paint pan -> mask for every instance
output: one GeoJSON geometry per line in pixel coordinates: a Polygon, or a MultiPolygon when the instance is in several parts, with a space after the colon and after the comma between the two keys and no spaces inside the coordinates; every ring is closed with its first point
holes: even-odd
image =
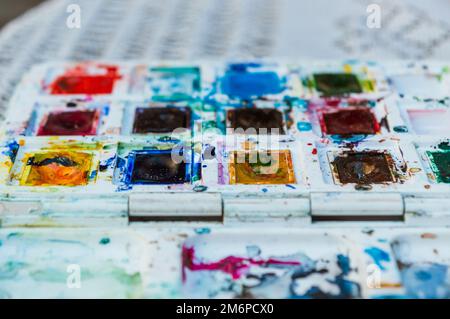
{"type": "Polygon", "coordinates": [[[431,152],[433,151],[426,152],[431,162],[431,166],[434,173],[438,182],[443,183],[450,183],[450,149],[445,151],[439,151],[431,152]]]}
{"type": "Polygon", "coordinates": [[[294,117],[293,107],[284,102],[279,102],[256,100],[250,104],[246,103],[226,104],[220,105],[212,111],[205,110],[202,114],[205,123],[219,130],[225,135],[237,134],[238,135],[268,135],[279,136],[280,140],[286,135],[295,133],[295,129],[293,126],[295,120],[294,117]]]}
{"type": "Polygon", "coordinates": [[[447,137],[449,130],[446,124],[450,118],[450,102],[447,100],[428,100],[424,101],[405,99],[389,100],[389,108],[391,113],[398,113],[399,115],[392,123],[393,131],[399,133],[408,133],[427,136],[438,136],[447,137]]]}
{"type": "Polygon", "coordinates": [[[230,64],[223,77],[220,81],[220,90],[222,92],[230,97],[234,97],[243,99],[247,99],[253,97],[260,97],[265,95],[276,94],[280,93],[282,90],[282,83],[278,74],[273,71],[265,70],[260,64],[230,64]]]}
{"type": "MultiPolygon", "coordinates": [[[[248,101],[258,99],[282,101],[286,97],[298,97],[300,93],[299,88],[299,80],[287,67],[273,63],[252,62],[248,63],[245,62],[241,63],[238,62],[229,64],[224,67],[219,67],[213,76],[210,94],[217,104],[241,101],[248,101]]],[[[206,80],[208,83],[208,74],[206,80]]]]}
{"type": "Polygon", "coordinates": [[[50,112],[40,125],[37,134],[39,136],[64,135],[96,135],[99,122],[100,115],[98,111],[83,110],[85,111],[57,112],[50,112]]]}
{"type": "Polygon", "coordinates": [[[148,96],[153,100],[158,101],[180,101],[197,99],[201,91],[201,85],[200,68],[196,66],[159,66],[137,65],[132,71],[131,83],[130,90],[131,94],[138,94],[148,96]]]}
{"type": "Polygon", "coordinates": [[[314,73],[313,76],[314,82],[314,86],[319,93],[324,97],[337,96],[348,95],[354,93],[362,93],[362,87],[356,74],[350,73],[314,73]]]}
{"type": "Polygon", "coordinates": [[[421,170],[414,149],[404,148],[394,139],[379,138],[361,142],[336,144],[325,140],[313,142],[304,141],[306,171],[314,189],[327,190],[327,191],[364,190],[386,191],[403,188],[407,189],[411,188],[420,190],[422,186],[419,182],[426,184],[426,178],[420,174],[421,170]]]}
{"type": "Polygon", "coordinates": [[[1,229],[0,234],[0,240],[3,244],[0,248],[0,295],[4,298],[136,298],[143,297],[144,281],[141,266],[145,249],[144,244],[140,237],[133,233],[126,230],[100,231],[67,228],[62,231],[57,229],[37,230],[21,228],[22,229],[1,229]]]}
{"type": "Polygon", "coordinates": [[[184,162],[178,163],[172,157],[172,151],[157,151],[150,150],[146,151],[141,151],[131,152],[128,156],[128,168],[129,178],[128,182],[131,184],[178,184],[188,182],[187,178],[189,177],[189,171],[185,171],[189,168],[184,162]]]}
{"type": "Polygon", "coordinates": [[[229,165],[230,184],[290,184],[295,183],[295,175],[293,169],[291,154],[289,150],[280,150],[278,151],[258,151],[235,151],[231,153],[231,162],[229,165]]]}
{"type": "Polygon", "coordinates": [[[13,137],[18,135],[35,136],[85,136],[108,135],[119,135],[122,117],[123,104],[119,102],[103,101],[94,101],[87,99],[58,99],[51,101],[43,101],[32,103],[32,108],[12,109],[8,115],[8,119],[5,125],[5,134],[13,137]]]}
{"type": "Polygon", "coordinates": [[[340,98],[335,98],[331,99],[318,99],[310,100],[307,104],[307,108],[294,107],[294,113],[293,120],[297,129],[301,136],[307,136],[313,133],[317,136],[326,138],[338,143],[359,142],[373,137],[380,134],[386,134],[390,132],[391,115],[384,100],[372,100],[340,98]]]}
{"type": "Polygon", "coordinates": [[[416,149],[421,159],[422,164],[430,182],[434,184],[434,188],[441,188],[446,186],[442,185],[450,183],[450,148],[448,139],[422,139],[422,141],[415,142],[416,149]]]}
{"type": "Polygon", "coordinates": [[[238,109],[227,110],[227,129],[232,129],[234,133],[243,133],[248,135],[267,134],[285,134],[284,114],[279,110],[272,108],[238,108],[238,109]]]}
{"type": "Polygon", "coordinates": [[[393,239],[392,246],[399,270],[401,274],[401,278],[408,298],[450,298],[450,280],[449,276],[450,258],[450,251],[447,246],[450,241],[450,236],[446,233],[427,232],[425,231],[420,234],[400,235],[393,239]]]}
{"type": "Polygon", "coordinates": [[[349,183],[360,184],[374,184],[395,182],[396,180],[394,173],[393,174],[394,166],[393,161],[390,155],[382,152],[344,152],[336,157],[332,163],[333,169],[336,173],[338,183],[345,184],[349,183]]]}
{"type": "Polygon", "coordinates": [[[127,102],[125,106],[121,132],[122,135],[147,136],[158,136],[163,139],[178,139],[188,141],[193,137],[200,133],[202,126],[200,105],[194,102],[127,102]]]}
{"type": "Polygon", "coordinates": [[[354,61],[349,61],[342,64],[336,63],[312,63],[301,68],[301,74],[305,97],[312,98],[333,98],[342,97],[365,98],[372,98],[381,97],[387,94],[389,90],[387,81],[380,67],[374,64],[367,64],[354,61]]]}
{"type": "Polygon", "coordinates": [[[183,289],[187,297],[194,298],[354,298],[363,296],[363,287],[354,252],[345,242],[338,237],[309,234],[278,233],[270,232],[264,234],[259,232],[204,235],[188,239],[183,246],[183,289]]]}
{"type": "Polygon", "coordinates": [[[117,156],[118,156],[117,164],[114,175],[114,183],[119,185],[119,189],[127,190],[136,187],[149,185],[158,186],[181,184],[189,184],[199,178],[200,170],[200,166],[196,161],[198,160],[192,151],[191,146],[182,144],[178,141],[166,141],[162,142],[157,139],[132,139],[128,141],[119,143],[117,156]]]}
{"type": "Polygon", "coordinates": [[[208,183],[218,185],[222,191],[227,191],[229,187],[224,187],[225,185],[242,185],[238,188],[234,186],[229,189],[232,191],[238,190],[259,193],[262,191],[269,192],[269,188],[276,193],[282,193],[296,190],[296,185],[303,185],[303,163],[301,151],[301,147],[296,141],[288,142],[283,142],[276,138],[272,139],[271,135],[260,135],[255,141],[253,138],[249,139],[243,135],[234,135],[220,141],[215,141],[209,145],[215,149],[215,155],[214,159],[205,161],[203,171],[203,176],[208,183]],[[285,186],[292,184],[292,189],[285,186]]]}
{"type": "Polygon", "coordinates": [[[20,181],[20,185],[25,186],[82,186],[87,184],[92,163],[93,155],[88,153],[82,152],[62,150],[56,150],[54,151],[46,151],[27,154],[25,158],[26,162],[20,181]]]}
{"type": "Polygon", "coordinates": [[[85,94],[89,95],[106,94],[112,94],[116,83],[121,77],[118,66],[112,65],[104,65],[100,64],[96,65],[79,64],[67,69],[62,73],[56,76],[50,83],[46,90],[52,95],[74,95],[85,94]]]}
{"type": "Polygon", "coordinates": [[[151,108],[136,108],[133,125],[133,134],[162,133],[170,133],[179,129],[190,129],[190,109],[186,108],[164,107],[153,107],[151,108]]]}
{"type": "Polygon", "coordinates": [[[80,140],[32,140],[21,140],[19,149],[10,173],[9,182],[10,185],[19,187],[30,186],[46,188],[51,187],[78,187],[96,184],[102,159],[105,154],[102,153],[102,144],[80,140]]]}

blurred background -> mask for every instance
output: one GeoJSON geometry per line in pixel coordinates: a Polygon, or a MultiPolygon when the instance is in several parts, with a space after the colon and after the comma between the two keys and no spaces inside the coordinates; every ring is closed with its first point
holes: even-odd
{"type": "Polygon", "coordinates": [[[443,60],[450,58],[450,0],[188,0],[18,0],[0,0],[0,112],[7,101],[18,80],[31,65],[51,60],[126,59],[166,60],[181,59],[187,60],[212,59],[244,59],[266,57],[296,59],[347,59],[352,58],[382,60],[414,59],[443,60]]]}
{"type": "Polygon", "coordinates": [[[27,10],[42,2],[42,0],[2,0],[0,4],[0,28],[4,26],[7,22],[13,19],[21,14],[27,10]]]}

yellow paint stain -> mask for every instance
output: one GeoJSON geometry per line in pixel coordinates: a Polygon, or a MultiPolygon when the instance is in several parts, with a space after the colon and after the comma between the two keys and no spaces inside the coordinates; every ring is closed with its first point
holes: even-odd
{"type": "Polygon", "coordinates": [[[229,170],[230,184],[286,184],[295,183],[295,177],[290,150],[281,150],[279,151],[235,151],[231,153],[231,160],[229,166],[229,170]]]}

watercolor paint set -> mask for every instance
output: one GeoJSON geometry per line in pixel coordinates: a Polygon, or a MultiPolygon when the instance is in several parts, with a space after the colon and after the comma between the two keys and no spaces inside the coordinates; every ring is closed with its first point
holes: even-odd
{"type": "Polygon", "coordinates": [[[305,224],[339,221],[362,223],[366,221],[393,222],[397,225],[450,224],[450,214],[447,210],[449,186],[448,146],[450,133],[445,120],[450,113],[450,85],[447,66],[438,64],[390,63],[383,65],[372,62],[349,61],[339,62],[279,63],[264,61],[228,63],[175,63],[109,62],[53,63],[37,66],[24,76],[13,97],[1,132],[2,142],[0,185],[3,195],[2,226],[19,226],[26,224],[65,224],[64,215],[71,226],[90,224],[81,220],[72,225],[74,209],[83,210],[93,223],[105,214],[103,221],[123,224],[134,221],[210,221],[228,223],[272,220],[305,224]],[[108,205],[97,204],[95,213],[89,213],[96,198],[112,198],[108,205]],[[414,91],[414,86],[430,86],[424,92],[434,92],[432,98],[414,91]],[[59,208],[49,212],[48,202],[59,208]]]}
{"type": "Polygon", "coordinates": [[[447,120],[450,110],[450,84],[445,64],[346,62],[199,62],[83,62],[51,63],[34,67],[17,86],[0,133],[0,297],[35,297],[32,289],[22,287],[35,287],[41,297],[71,298],[82,297],[127,298],[450,298],[448,241],[450,222],[450,131],[447,120]],[[67,267],[81,267],[82,289],[67,289],[67,267]]]}

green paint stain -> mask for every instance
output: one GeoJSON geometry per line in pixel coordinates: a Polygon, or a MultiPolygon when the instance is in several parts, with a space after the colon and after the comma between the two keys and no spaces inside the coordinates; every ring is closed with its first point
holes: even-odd
{"type": "Polygon", "coordinates": [[[0,266],[0,280],[10,279],[15,278],[18,274],[20,270],[24,269],[27,265],[26,263],[15,261],[8,261],[0,266]]]}
{"type": "Polygon", "coordinates": [[[8,240],[13,238],[21,236],[22,234],[18,232],[11,232],[13,233],[9,233],[7,236],[7,238],[8,240]]]}
{"type": "Polygon", "coordinates": [[[66,270],[63,266],[61,269],[53,268],[40,269],[32,271],[29,274],[32,279],[39,282],[46,282],[53,283],[58,282],[62,283],[66,282],[68,276],[67,272],[60,270],[62,269],[66,270]]]}
{"type": "MultiPolygon", "coordinates": [[[[430,160],[432,170],[436,177],[438,182],[443,183],[450,183],[450,150],[445,151],[440,151],[426,152],[430,160]]],[[[447,146],[448,148],[448,143],[447,146]]]]}
{"type": "Polygon", "coordinates": [[[360,82],[355,74],[347,73],[317,73],[313,75],[313,83],[315,84],[315,88],[325,96],[337,96],[344,95],[352,93],[362,93],[363,89],[360,82]]]}
{"type": "Polygon", "coordinates": [[[106,245],[110,243],[110,238],[106,237],[102,238],[101,238],[99,242],[99,244],[104,245],[106,245]]]}
{"type": "Polygon", "coordinates": [[[442,150],[449,151],[450,149],[450,142],[446,141],[448,142],[441,142],[438,146],[438,148],[442,150]]]}

